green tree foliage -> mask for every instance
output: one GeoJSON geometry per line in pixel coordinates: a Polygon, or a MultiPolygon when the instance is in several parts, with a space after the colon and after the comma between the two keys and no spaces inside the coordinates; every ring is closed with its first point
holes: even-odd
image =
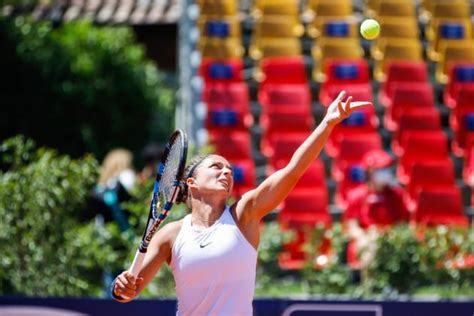
{"type": "Polygon", "coordinates": [[[42,148],[36,149],[34,143],[21,137],[15,137],[4,142],[0,148],[0,160],[3,167],[9,171],[0,172],[0,250],[0,294],[21,294],[41,296],[51,296],[90,295],[98,292],[101,286],[101,272],[99,267],[108,260],[113,260],[115,255],[107,242],[107,233],[104,235],[92,225],[79,225],[77,218],[83,208],[86,197],[96,180],[98,164],[93,157],[87,156],[78,160],[73,160],[66,156],[58,155],[55,151],[42,148]]]}
{"type": "Polygon", "coordinates": [[[76,158],[87,152],[92,152],[101,159],[113,147],[126,147],[137,153],[147,142],[167,139],[173,125],[174,92],[164,82],[155,65],[145,59],[144,49],[135,43],[134,35],[129,27],[96,27],[87,22],[71,22],[55,28],[50,22],[34,22],[23,16],[12,18],[0,18],[0,41],[2,45],[0,62],[2,82],[0,93],[2,100],[2,114],[0,118],[0,138],[4,139],[13,135],[22,134],[32,138],[40,144],[55,148],[76,158]]]}

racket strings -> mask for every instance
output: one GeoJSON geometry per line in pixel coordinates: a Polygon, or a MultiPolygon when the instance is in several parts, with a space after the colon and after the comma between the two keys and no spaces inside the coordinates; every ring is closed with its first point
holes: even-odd
{"type": "Polygon", "coordinates": [[[172,144],[167,158],[165,164],[164,171],[161,180],[160,191],[165,196],[166,201],[170,201],[175,187],[179,184],[176,182],[180,179],[177,179],[179,166],[180,166],[181,157],[183,153],[183,148],[181,140],[178,137],[172,144]]]}

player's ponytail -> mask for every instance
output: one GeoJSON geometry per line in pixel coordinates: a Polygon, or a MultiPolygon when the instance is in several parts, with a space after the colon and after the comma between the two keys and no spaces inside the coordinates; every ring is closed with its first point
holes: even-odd
{"type": "Polygon", "coordinates": [[[192,160],[189,165],[185,168],[183,177],[180,182],[180,191],[178,195],[176,200],[176,204],[186,203],[190,208],[191,206],[190,200],[189,198],[190,194],[187,183],[186,182],[187,179],[194,176],[197,168],[209,155],[199,155],[192,159],[192,160]]]}

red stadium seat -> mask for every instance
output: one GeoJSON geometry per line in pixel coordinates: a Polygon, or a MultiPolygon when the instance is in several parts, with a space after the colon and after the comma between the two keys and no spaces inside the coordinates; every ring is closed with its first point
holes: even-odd
{"type": "Polygon", "coordinates": [[[345,90],[348,95],[352,95],[354,100],[359,101],[364,100],[373,101],[373,96],[370,84],[369,68],[367,62],[363,59],[358,60],[350,60],[346,61],[336,60],[329,60],[324,64],[326,77],[327,77],[320,90],[319,100],[323,106],[328,106],[334,99],[338,95],[340,91],[345,90]]]}
{"type": "Polygon", "coordinates": [[[219,60],[211,59],[207,58],[202,61],[199,71],[200,76],[202,77],[206,83],[227,82],[243,82],[243,61],[239,59],[219,60]]]}
{"type": "Polygon", "coordinates": [[[410,172],[414,163],[418,161],[424,161],[445,160],[448,156],[448,140],[447,136],[443,131],[439,130],[440,131],[411,131],[404,133],[403,137],[400,141],[401,155],[397,169],[397,173],[400,183],[407,184],[410,180],[410,172]]]}
{"type": "Polygon", "coordinates": [[[374,107],[370,106],[371,107],[365,107],[359,110],[354,112],[347,118],[339,124],[335,126],[325,146],[326,154],[330,157],[334,157],[338,156],[340,149],[340,144],[342,139],[348,134],[358,134],[363,138],[363,134],[372,133],[376,131],[376,127],[378,122],[374,107]]]}
{"type": "Polygon", "coordinates": [[[311,103],[311,95],[308,84],[266,84],[259,89],[258,95],[258,99],[263,109],[264,108],[280,107],[303,108],[310,109],[311,103]]]}
{"type": "Polygon", "coordinates": [[[461,191],[459,187],[455,186],[450,187],[434,188],[422,189],[416,200],[415,217],[415,221],[420,224],[427,225],[443,225],[462,226],[467,227],[468,223],[467,218],[463,212],[461,191]]]}
{"type": "Polygon", "coordinates": [[[430,108],[414,109],[407,112],[401,114],[399,122],[399,129],[393,133],[391,145],[393,151],[397,156],[401,156],[400,140],[403,136],[404,133],[417,130],[441,130],[441,120],[440,115],[438,111],[435,107],[430,108]]]}
{"type": "Polygon", "coordinates": [[[414,209],[412,207],[417,196],[422,189],[441,187],[451,187],[455,185],[455,175],[454,162],[449,158],[443,159],[432,161],[417,161],[412,165],[410,173],[410,179],[406,187],[406,202],[410,209],[414,209]]]}
{"type": "Polygon", "coordinates": [[[462,89],[468,86],[474,87],[474,63],[456,63],[451,66],[448,71],[448,81],[445,87],[444,92],[444,103],[450,108],[456,108],[456,97],[458,94],[460,89],[462,89]]]}
{"type": "Polygon", "coordinates": [[[249,108],[249,95],[247,83],[241,82],[240,83],[218,84],[205,84],[205,86],[202,97],[204,102],[208,103],[208,107],[212,108],[215,105],[229,106],[230,105],[243,108],[249,108]]]}
{"type": "Polygon", "coordinates": [[[243,160],[229,161],[232,165],[234,178],[234,193],[236,197],[240,197],[246,192],[256,187],[256,176],[255,165],[253,160],[247,159],[248,160],[243,160]]]}
{"type": "Polygon", "coordinates": [[[225,133],[219,132],[209,133],[209,144],[215,147],[215,152],[220,155],[221,155],[230,161],[234,161],[250,159],[252,158],[251,143],[250,133],[242,131],[238,131],[234,132],[229,132],[225,133]]]}
{"type": "MultiPolygon", "coordinates": [[[[295,186],[294,190],[307,189],[320,189],[327,190],[326,183],[325,168],[324,163],[321,159],[316,159],[308,168],[299,180],[295,186]]],[[[286,166],[287,162],[283,160],[279,160],[275,166],[269,166],[269,174],[273,173],[274,171],[282,168],[286,166]]]]}
{"type": "Polygon", "coordinates": [[[422,83],[397,83],[393,85],[392,92],[391,101],[388,105],[384,118],[385,127],[390,131],[396,131],[398,128],[399,121],[402,114],[412,109],[423,108],[434,108],[434,94],[432,86],[427,82],[422,83]]]}
{"type": "Polygon", "coordinates": [[[362,165],[358,164],[354,164],[346,166],[342,172],[343,176],[336,184],[336,189],[334,198],[335,204],[342,209],[345,209],[347,206],[347,196],[348,192],[360,186],[365,185],[366,181],[366,169],[362,165]]]}
{"type": "Polygon", "coordinates": [[[380,135],[376,132],[361,135],[357,134],[351,134],[345,135],[341,140],[339,153],[333,160],[331,173],[335,181],[341,181],[344,175],[344,171],[350,166],[356,164],[360,164],[364,154],[373,149],[382,149],[382,141],[380,135]]]}
{"type": "Polygon", "coordinates": [[[260,116],[260,124],[265,137],[270,138],[275,133],[304,132],[312,131],[314,124],[314,120],[308,108],[295,108],[271,109],[272,108],[263,110],[260,116]]]}
{"type": "MultiPolygon", "coordinates": [[[[283,246],[284,250],[279,256],[279,263],[282,268],[289,269],[301,269],[307,261],[307,255],[304,248],[306,243],[310,240],[316,226],[319,224],[327,228],[331,225],[331,218],[328,208],[328,195],[326,190],[306,190],[293,190],[283,203],[283,207],[278,215],[278,221],[283,230],[287,230],[292,229],[295,233],[295,239],[291,241],[283,246]]],[[[324,266],[330,254],[330,241],[323,236],[320,244],[315,246],[315,251],[319,255],[315,258],[311,258],[315,261],[315,266],[324,266]]]]}
{"type": "Polygon", "coordinates": [[[271,58],[265,58],[261,63],[261,70],[263,74],[263,80],[261,85],[264,86],[268,84],[302,84],[307,85],[308,81],[305,68],[304,61],[302,57],[273,57],[271,58]]]}
{"type": "Polygon", "coordinates": [[[305,133],[274,133],[271,138],[266,138],[262,139],[261,147],[261,151],[268,159],[269,166],[275,166],[283,164],[288,162],[297,148],[303,143],[305,139],[309,136],[310,132],[305,133]]]}
{"type": "Polygon", "coordinates": [[[386,107],[392,103],[392,93],[393,85],[398,83],[407,82],[417,82],[424,83],[429,82],[427,67],[424,62],[412,61],[408,61],[399,60],[391,62],[387,65],[387,77],[385,82],[383,82],[379,93],[379,103],[386,107]]]}

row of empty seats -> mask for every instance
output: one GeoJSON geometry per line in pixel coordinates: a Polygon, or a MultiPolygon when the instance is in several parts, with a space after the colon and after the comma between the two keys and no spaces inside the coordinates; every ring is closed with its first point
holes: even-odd
{"type": "MultiPolygon", "coordinates": [[[[380,38],[371,44],[369,55],[365,56],[358,33],[358,23],[353,13],[352,1],[311,0],[303,7],[296,1],[255,1],[250,13],[255,21],[247,51],[243,43],[241,24],[242,20],[237,1],[200,0],[201,18],[198,23],[202,36],[199,48],[204,58],[199,72],[205,83],[203,99],[207,106],[206,126],[212,146],[234,164],[236,196],[256,185],[256,168],[253,154],[256,150],[266,157],[266,176],[284,166],[295,150],[316,126],[313,99],[322,113],[342,88],[357,100],[372,100],[377,106],[364,108],[354,113],[334,129],[324,151],[330,160],[316,160],[285,201],[278,208],[278,219],[283,229],[295,229],[297,238],[286,246],[280,258],[281,267],[301,268],[306,258],[302,247],[307,237],[306,230],[318,224],[329,226],[333,220],[328,208],[332,201],[343,211],[346,206],[348,192],[364,183],[365,172],[361,159],[371,149],[385,149],[380,131],[384,129],[390,134],[390,147],[386,148],[396,159],[396,174],[405,191],[405,201],[411,212],[411,219],[422,224],[446,224],[467,226],[461,189],[456,184],[455,169],[451,154],[464,158],[463,181],[474,186],[474,87],[474,48],[472,44],[472,24],[441,18],[437,1],[424,1],[422,9],[426,28],[421,30],[413,1],[367,1],[365,14],[378,19],[383,27],[380,38]],[[436,64],[435,80],[443,84],[443,106],[449,114],[449,125],[443,126],[428,65],[424,58],[421,33],[428,33],[428,61],[436,64]],[[245,55],[253,59],[258,86],[256,100],[250,100],[249,87],[243,77],[245,55]],[[314,67],[308,76],[306,58],[303,54],[301,38],[306,34],[313,38],[312,55],[314,67]],[[330,175],[335,183],[334,201],[329,194],[325,163],[330,163],[330,175]],[[258,148],[252,147],[252,135],[250,128],[260,126],[261,138],[258,148]],[[253,116],[250,106],[251,101],[259,101],[258,115],[253,116]],[[320,82],[317,95],[311,90],[310,79],[320,82]],[[447,126],[454,133],[450,144],[445,130],[447,126]],[[374,94],[372,77],[380,84],[374,94]],[[374,61],[373,74],[370,58],[374,61]],[[451,56],[450,49],[458,52],[451,56]]],[[[330,242],[326,240],[318,251],[321,255],[316,265],[324,265],[331,250],[330,242]]]]}

